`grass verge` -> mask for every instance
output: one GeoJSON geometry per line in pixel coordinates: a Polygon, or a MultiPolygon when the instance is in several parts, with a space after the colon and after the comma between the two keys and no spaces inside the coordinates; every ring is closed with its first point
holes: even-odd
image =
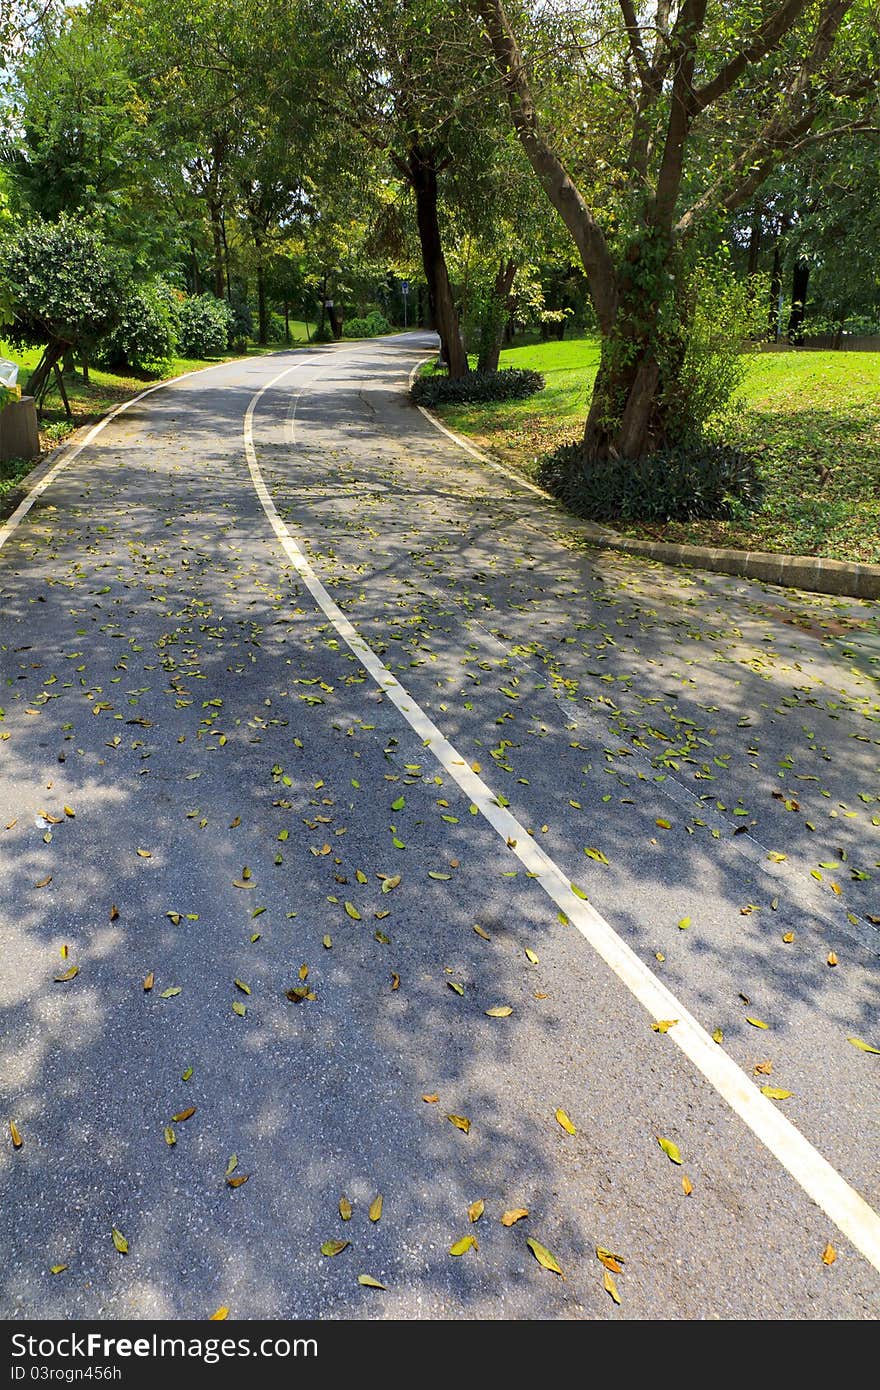
{"type": "MultiPolygon", "coordinates": [[[[818,556],[840,560],[880,563],[880,354],[796,350],[750,354],[746,378],[735,407],[719,433],[726,441],[756,454],[765,495],[760,509],[725,520],[620,526],[623,534],[656,540],[818,556]]],[[[568,341],[519,345],[502,353],[501,366],[531,367],[546,376],[546,389],[528,400],[441,408],[437,412],[447,425],[531,478],[540,456],[576,439],[581,431],[599,358],[599,345],[596,339],[581,338],[568,341]]]]}

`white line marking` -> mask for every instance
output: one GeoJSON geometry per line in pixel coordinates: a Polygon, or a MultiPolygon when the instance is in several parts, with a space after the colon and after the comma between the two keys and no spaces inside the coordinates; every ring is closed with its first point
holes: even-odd
{"type": "Polygon", "coordinates": [[[253,358],[233,359],[190,371],[151,386],[130,399],[119,404],[94,425],[79,443],[65,451],[62,457],[30,491],[0,529],[0,550],[11,536],[38,499],[51,485],[62,470],[72,463],[106,426],[121,414],[151,394],[188,378],[227,366],[237,365],[240,361],[253,361],[253,358]]]}
{"type": "Polygon", "coordinates": [[[273,377],[252,397],[244,418],[243,431],[248,470],[261,505],[282,547],[317,604],[358,659],[446,771],[558,907],[654,1020],[678,1019],[668,1035],[743,1122],[878,1272],[880,1268],[880,1217],[782,1113],[770,1101],[620,937],[592,905],[576,896],[557,864],[535,843],[521,823],[507,810],[369,646],[329,594],[278,513],[258,465],[253,432],[254,413],[263,395],[303,364],[298,363],[273,377]]]}

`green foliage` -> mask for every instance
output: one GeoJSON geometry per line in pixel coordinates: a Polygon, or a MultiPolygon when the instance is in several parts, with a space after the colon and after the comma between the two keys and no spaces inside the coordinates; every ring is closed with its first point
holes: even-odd
{"type": "Polygon", "coordinates": [[[740,510],[755,507],[761,499],[754,457],[721,444],[706,443],[663,450],[639,459],[608,458],[585,465],[580,444],[567,444],[542,461],[538,471],[538,481],[580,516],[603,522],[659,521],[730,517],[735,503],[740,510]]]}
{"type": "Polygon", "coordinates": [[[139,368],[160,367],[173,357],[178,345],[178,318],[181,295],[160,279],[146,284],[134,286],[120,306],[118,323],[101,345],[99,359],[109,365],[139,368]]]}
{"type": "Polygon", "coordinates": [[[312,335],[312,342],[318,344],[324,344],[334,342],[334,337],[329,322],[325,320],[323,325],[318,325],[312,335]]]}
{"type": "Polygon", "coordinates": [[[358,339],[384,335],[391,331],[391,325],[385,316],[375,309],[363,318],[354,317],[347,320],[343,326],[343,336],[347,338],[358,339]]]}
{"type": "Polygon", "coordinates": [[[543,389],[545,383],[542,374],[528,369],[514,368],[490,372],[470,372],[465,378],[451,379],[442,375],[419,376],[413,384],[410,394],[414,403],[431,407],[441,404],[513,400],[530,396],[543,389]]]}
{"type": "Polygon", "coordinates": [[[226,351],[234,320],[232,311],[226,301],[217,299],[210,294],[185,298],[178,311],[178,329],[180,350],[185,356],[197,358],[216,356],[226,351]]]}
{"type": "Polygon", "coordinates": [[[120,307],[128,295],[127,275],[120,255],[108,246],[101,232],[76,218],[62,216],[55,224],[34,219],[0,241],[0,282],[8,286],[13,308],[13,320],[5,334],[17,347],[43,345],[53,341],[87,352],[119,322],[120,307]]]}

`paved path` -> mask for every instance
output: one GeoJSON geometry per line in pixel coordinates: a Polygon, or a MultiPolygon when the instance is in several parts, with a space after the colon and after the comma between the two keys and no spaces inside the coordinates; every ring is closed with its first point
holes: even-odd
{"type": "Polygon", "coordinates": [[[458,451],[405,401],[406,376],[428,344],[413,336],[226,365],[157,392],[109,425],[41,497],[0,551],[4,717],[0,723],[0,1091],[24,1143],[0,1149],[0,1307],[6,1317],[205,1317],[223,1303],[234,1317],[876,1318],[880,1283],[856,1198],[854,1241],[841,1230],[835,1183],[880,1208],[878,1057],[848,1039],[880,1046],[877,973],[880,914],[880,701],[876,609],[583,549],[554,508],[458,451]],[[668,988],[683,1016],[664,1034],[637,996],[668,988]],[[344,639],[346,618],[390,672],[380,684],[344,639]],[[716,1029],[730,1085],[690,1061],[716,1029]],[[826,1211],[805,1193],[804,1155],[817,1149],[832,1167],[818,1171],[826,1211]],[[774,1150],[778,1112],[799,1130],[788,1171],[774,1150]],[[614,1303],[595,1247],[622,1256],[614,1303]],[[577,929],[597,932],[621,967],[616,975],[577,929]],[[566,1280],[540,1267],[527,1238],[552,1250],[566,1280]],[[480,1247],[453,1258],[449,1246],[471,1233],[480,1247]],[[348,1249],[322,1257],[322,1242],[348,1239],[348,1249]],[[521,1207],[530,1215],[505,1228],[501,1214],[521,1207]],[[251,405],[250,470],[242,424],[251,405]],[[793,1093],[766,1102],[760,1085],[793,1093]],[[770,1149],[756,1133],[769,1114],[770,1149]]]}

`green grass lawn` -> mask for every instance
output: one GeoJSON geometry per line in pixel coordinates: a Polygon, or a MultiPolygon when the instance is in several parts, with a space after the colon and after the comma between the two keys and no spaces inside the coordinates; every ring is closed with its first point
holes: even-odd
{"type": "MultiPolygon", "coordinates": [[[[880,563],[880,353],[789,351],[750,354],[746,378],[723,434],[724,440],[756,453],[764,487],[763,505],[743,520],[684,522],[621,527],[625,534],[681,542],[823,556],[834,559],[880,563]]],[[[583,338],[564,342],[525,344],[503,352],[501,366],[533,367],[546,375],[546,390],[526,400],[485,405],[444,407],[438,412],[449,426],[472,439],[499,459],[532,477],[539,457],[578,437],[585,419],[590,391],[598,364],[598,341],[583,338]]]]}
{"type": "MultiPolygon", "coordinates": [[[[212,359],[173,358],[159,374],[130,369],[112,370],[93,367],[90,372],[90,383],[84,382],[80,370],[64,376],[64,382],[73,415],[72,421],[67,418],[57,387],[54,383],[45,400],[40,426],[40,436],[44,451],[55,446],[75,428],[94,421],[118,404],[158,381],[171,379],[184,373],[213,365],[220,361],[234,360],[241,354],[231,352],[212,359]]],[[[0,354],[19,364],[19,383],[25,393],[30,376],[41,355],[40,348],[20,351],[0,341],[0,354]]],[[[0,466],[0,496],[11,488],[34,464],[24,465],[18,460],[0,466]]],[[[291,321],[292,347],[305,345],[307,341],[306,323],[291,321]]],[[[283,350],[286,345],[274,343],[265,348],[252,345],[248,350],[255,355],[283,350]]]]}

